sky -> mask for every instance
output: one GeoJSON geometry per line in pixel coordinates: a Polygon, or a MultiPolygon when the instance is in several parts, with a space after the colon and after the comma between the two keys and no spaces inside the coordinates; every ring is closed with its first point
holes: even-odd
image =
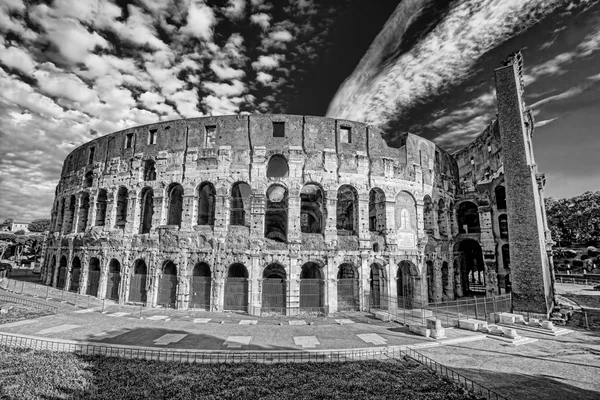
{"type": "Polygon", "coordinates": [[[547,175],[546,196],[562,198],[600,189],[600,141],[596,140],[600,125],[600,5],[598,0],[335,0],[230,0],[212,1],[190,0],[133,1],[95,0],[0,0],[0,220],[11,218],[22,221],[49,217],[64,158],[76,147],[101,135],[133,126],[167,120],[214,115],[258,113],[282,113],[336,117],[369,123],[384,128],[386,140],[393,145],[402,132],[419,133],[452,153],[472,141],[496,116],[493,70],[512,52],[521,49],[524,59],[525,100],[535,116],[534,149],[539,170],[547,175]]]}

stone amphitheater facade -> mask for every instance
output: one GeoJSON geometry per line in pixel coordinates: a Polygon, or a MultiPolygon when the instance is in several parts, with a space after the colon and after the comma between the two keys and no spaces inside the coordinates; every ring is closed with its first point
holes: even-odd
{"type": "Polygon", "coordinates": [[[170,306],[182,309],[199,308],[213,311],[240,310],[257,316],[271,311],[290,315],[306,312],[332,313],[341,310],[359,310],[371,306],[395,307],[463,296],[461,277],[453,263],[454,241],[459,232],[455,205],[459,170],[454,158],[430,141],[412,134],[402,134],[397,148],[388,147],[377,128],[351,121],[319,117],[288,115],[246,115],[185,119],[136,127],[94,139],[71,152],[65,160],[52,211],[51,232],[46,242],[42,280],[49,285],[124,303],[142,303],[148,306],[170,306]]]}

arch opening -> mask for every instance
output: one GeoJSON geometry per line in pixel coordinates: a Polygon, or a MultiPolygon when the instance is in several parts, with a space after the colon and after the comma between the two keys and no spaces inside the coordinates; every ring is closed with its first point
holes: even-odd
{"type": "Polygon", "coordinates": [[[267,312],[272,312],[284,314],[286,309],[287,291],[286,273],[284,268],[281,264],[273,263],[267,266],[263,271],[262,290],[261,300],[262,302],[262,311],[267,312]]]}
{"type": "Polygon", "coordinates": [[[96,208],[96,217],[95,226],[104,226],[106,217],[107,201],[108,197],[106,189],[100,189],[97,197],[96,208]]]}
{"type": "Polygon", "coordinates": [[[100,265],[100,260],[95,257],[91,257],[89,261],[88,281],[88,285],[87,289],[86,294],[96,297],[98,296],[98,291],[101,274],[100,265]]]}
{"type": "Polygon", "coordinates": [[[57,288],[61,289],[65,289],[66,278],[67,266],[67,260],[65,256],[61,256],[58,272],[57,283],[57,288]]]}
{"type": "Polygon", "coordinates": [[[399,308],[412,309],[415,298],[414,282],[413,275],[418,275],[418,269],[412,262],[405,260],[399,263],[397,274],[397,302],[399,308]]]}
{"type": "Polygon", "coordinates": [[[369,298],[370,302],[370,308],[379,309],[388,309],[388,304],[386,296],[385,274],[385,270],[381,265],[377,263],[373,263],[370,267],[370,275],[369,279],[370,285],[370,294],[369,298]]]}
{"type": "Polygon", "coordinates": [[[286,159],[283,155],[277,154],[271,157],[268,163],[266,173],[268,178],[283,178],[288,176],[289,170],[288,163],[286,159]]]}
{"type": "Polygon", "coordinates": [[[496,205],[498,210],[504,210],[507,208],[506,197],[506,191],[504,186],[499,186],[495,188],[496,205]]]}
{"type": "Polygon", "coordinates": [[[459,262],[458,264],[460,281],[459,285],[464,296],[477,295],[485,295],[486,290],[485,271],[485,267],[481,245],[475,240],[467,239],[460,242],[457,247],[458,249],[459,262]]]}
{"type": "Polygon", "coordinates": [[[228,310],[247,311],[248,303],[248,291],[249,287],[248,280],[248,271],[244,265],[240,263],[235,263],[228,268],[227,275],[225,282],[225,297],[224,308],[228,310]]]}
{"type": "Polygon", "coordinates": [[[265,229],[264,234],[265,238],[279,242],[286,243],[287,239],[288,209],[288,192],[283,186],[275,185],[271,185],[267,191],[267,196],[265,218],[265,229]]]}
{"type": "Polygon", "coordinates": [[[147,301],[147,265],[143,259],[137,259],[134,264],[133,273],[130,278],[129,293],[129,302],[146,303],[147,301]]]}
{"type": "Polygon", "coordinates": [[[358,311],[360,306],[359,291],[359,276],[358,271],[351,263],[343,263],[338,267],[337,284],[338,311],[358,311]]]}
{"type": "Polygon", "coordinates": [[[214,226],[215,216],[215,198],[216,192],[214,187],[210,182],[205,182],[200,185],[198,193],[198,216],[197,225],[205,225],[214,226]]]}
{"type": "Polygon", "coordinates": [[[340,236],[356,236],[358,229],[358,194],[355,188],[349,185],[342,185],[338,190],[337,196],[336,215],[337,217],[336,222],[337,234],[340,236]]]}
{"type": "Polygon", "coordinates": [[[385,235],[387,226],[386,219],[386,198],[384,192],[379,188],[373,188],[369,193],[369,231],[376,232],[381,235],[385,235]]]}
{"type": "Polygon", "coordinates": [[[204,262],[198,262],[194,267],[192,273],[191,286],[190,307],[199,309],[210,310],[211,296],[211,284],[212,282],[210,266],[204,262]]]}
{"type": "Polygon", "coordinates": [[[469,201],[461,202],[458,208],[459,233],[480,233],[480,226],[479,215],[477,206],[473,203],[469,201]]]}
{"type": "Polygon", "coordinates": [[[109,263],[108,270],[106,293],[106,298],[116,301],[120,300],[119,299],[119,292],[121,280],[121,266],[119,260],[112,258],[109,263]]]}
{"type": "Polygon", "coordinates": [[[158,304],[167,307],[175,307],[177,299],[177,285],[178,281],[177,272],[177,267],[173,261],[169,260],[163,264],[162,273],[160,277],[159,282],[158,304]]]}
{"type": "Polygon", "coordinates": [[[301,233],[309,233],[322,234],[324,230],[324,220],[325,212],[323,192],[319,186],[315,184],[307,184],[302,187],[300,195],[301,201],[301,233]]]}
{"type": "Polygon", "coordinates": [[[238,182],[232,186],[230,205],[230,225],[239,226],[250,226],[250,204],[251,188],[246,182],[238,182]]]}
{"type": "Polygon", "coordinates": [[[85,175],[84,180],[84,185],[82,185],[86,188],[92,187],[93,183],[93,173],[92,171],[88,171],[85,175]]]}
{"type": "Polygon", "coordinates": [[[300,282],[300,297],[299,306],[300,310],[310,312],[324,312],[324,281],[318,264],[313,262],[307,262],[301,267],[300,282]]]}
{"type": "Polygon", "coordinates": [[[144,166],[144,181],[155,181],[156,179],[156,172],[155,161],[150,159],[145,161],[144,166]]]}
{"type": "Polygon", "coordinates": [[[144,234],[149,233],[152,227],[152,222],[154,211],[154,207],[153,190],[150,188],[143,189],[141,198],[142,204],[141,211],[140,228],[139,233],[144,234]]]}
{"type": "Polygon", "coordinates": [[[69,288],[69,291],[72,292],[78,293],[80,284],[81,270],[81,262],[78,256],[73,258],[71,268],[71,276],[69,288]]]}

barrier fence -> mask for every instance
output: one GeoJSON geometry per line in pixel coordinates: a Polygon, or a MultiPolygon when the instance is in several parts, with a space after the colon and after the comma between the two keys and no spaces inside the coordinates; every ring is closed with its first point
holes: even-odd
{"type": "Polygon", "coordinates": [[[53,306],[17,297],[3,294],[0,294],[0,301],[6,301],[19,304],[38,309],[49,311],[53,313],[58,313],[58,308],[53,306]]]}
{"type": "Polygon", "coordinates": [[[447,378],[473,392],[491,399],[502,400],[506,398],[491,390],[442,365],[410,348],[404,349],[397,347],[351,350],[310,352],[302,351],[197,351],[158,350],[146,348],[121,347],[106,345],[68,343],[32,338],[28,338],[7,334],[0,333],[0,346],[30,349],[41,351],[49,351],[68,352],[80,355],[91,356],[102,356],[167,362],[220,364],[249,362],[269,364],[282,363],[300,363],[311,362],[330,363],[354,361],[376,360],[380,361],[407,357],[423,365],[439,375],[447,378]]]}
{"type": "Polygon", "coordinates": [[[364,299],[365,309],[371,312],[384,312],[390,315],[391,319],[404,324],[419,323],[424,325],[427,318],[435,318],[441,320],[442,324],[447,327],[457,325],[459,320],[470,319],[476,319],[487,320],[490,313],[508,312],[512,310],[511,294],[489,297],[474,297],[436,303],[420,303],[401,297],[395,297],[380,295],[374,299],[372,294],[366,293],[364,299]]]}
{"type": "Polygon", "coordinates": [[[589,286],[593,286],[600,285],[600,281],[596,278],[590,279],[588,279],[584,277],[564,277],[560,276],[562,277],[557,277],[555,278],[556,282],[568,284],[577,284],[589,286]]]}
{"type": "Polygon", "coordinates": [[[408,357],[418,362],[438,374],[452,381],[461,385],[467,389],[478,395],[484,396],[488,399],[501,400],[507,400],[507,398],[490,389],[483,386],[469,379],[455,371],[433,360],[410,348],[406,348],[403,352],[408,357]]]}

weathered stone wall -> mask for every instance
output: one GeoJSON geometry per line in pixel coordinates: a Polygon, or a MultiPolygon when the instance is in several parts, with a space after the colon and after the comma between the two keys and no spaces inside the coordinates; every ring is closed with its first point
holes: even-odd
{"type": "Polygon", "coordinates": [[[444,276],[454,276],[451,249],[455,228],[443,235],[438,228],[428,238],[423,225],[423,198],[427,196],[444,205],[441,213],[444,226],[455,227],[454,197],[458,168],[449,155],[429,141],[406,133],[401,149],[388,147],[377,129],[356,122],[315,117],[277,115],[211,117],[165,122],[128,129],[96,139],[76,149],[67,157],[57,191],[52,216],[52,232],[47,242],[48,266],[47,282],[57,285],[58,264],[64,255],[69,272],[74,256],[82,261],[80,291],[85,291],[89,258],[98,257],[102,271],[98,295],[104,297],[109,263],[114,259],[120,264],[121,278],[119,301],[128,301],[134,263],[143,259],[148,268],[147,304],[160,304],[160,293],[164,283],[163,268],[168,261],[176,263],[177,307],[188,308],[190,300],[190,284],[194,266],[200,261],[210,265],[212,283],[211,310],[224,309],[224,282],[230,265],[241,262],[248,271],[248,312],[260,313],[262,272],[270,264],[276,262],[285,268],[288,294],[286,302],[289,310],[298,309],[302,265],[308,262],[318,262],[325,285],[325,307],[331,312],[336,310],[338,268],[344,262],[351,263],[359,273],[361,303],[374,286],[370,279],[371,264],[381,266],[378,292],[395,299],[398,267],[403,260],[415,265],[412,275],[415,301],[427,301],[425,259],[436,258],[436,300],[455,294],[442,288],[442,262],[448,262],[450,272],[444,276]],[[288,191],[287,240],[282,243],[264,238],[266,194],[271,185],[280,185],[288,191]],[[301,233],[301,189],[311,183],[319,186],[324,194],[325,221],[322,235],[301,233]],[[336,227],[337,190],[343,185],[350,185],[357,192],[355,235],[339,236],[336,227]],[[238,182],[250,184],[248,226],[233,226],[230,222],[232,186],[238,182]],[[198,225],[198,189],[203,182],[210,182],[215,188],[214,225],[198,225]],[[379,188],[385,199],[379,216],[385,215],[385,229],[369,232],[369,192],[379,188]],[[179,184],[183,188],[181,225],[168,225],[171,189],[179,184]],[[289,168],[287,176],[269,178],[266,173],[269,161],[273,155],[284,156],[289,168]],[[142,195],[151,189],[153,195],[150,233],[139,233],[144,210],[142,195]],[[145,160],[155,161],[156,180],[144,181],[145,160]],[[104,189],[107,193],[105,222],[98,224],[102,210],[98,196],[104,189]],[[285,122],[285,137],[273,137],[273,122],[285,122]],[[207,146],[207,126],[216,128],[213,146],[207,146]],[[127,189],[127,206],[119,205],[118,188],[127,189]],[[341,142],[340,129],[350,130],[350,143],[341,142]],[[86,195],[90,198],[86,221],[82,216],[86,195]],[[86,187],[86,176],[91,171],[93,175],[91,186],[86,187]],[[407,212],[409,223],[402,224],[403,209],[407,212]],[[150,143],[150,135],[155,135],[155,144],[150,143]]]}

